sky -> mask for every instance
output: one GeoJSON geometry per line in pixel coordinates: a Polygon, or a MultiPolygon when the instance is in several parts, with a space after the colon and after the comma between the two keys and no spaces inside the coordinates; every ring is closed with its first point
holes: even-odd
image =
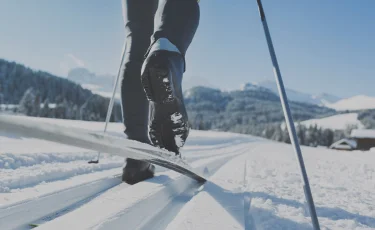
{"type": "MultiPolygon", "coordinates": [[[[361,94],[375,96],[375,27],[374,0],[363,0],[359,1],[349,0],[282,0],[263,0],[264,8],[281,70],[286,87],[310,94],[329,93],[343,98],[361,94]]],[[[57,1],[43,0],[25,1],[3,0],[0,9],[0,58],[18,62],[32,68],[47,71],[60,76],[65,77],[71,68],[84,67],[98,74],[115,74],[118,70],[124,38],[124,27],[120,0],[105,1],[99,0],[71,0],[57,1]]],[[[187,52],[187,70],[184,76],[184,84],[205,85],[227,90],[238,89],[242,83],[274,80],[273,69],[257,7],[256,0],[200,0],[201,15],[199,27],[192,44],[187,52]]]]}

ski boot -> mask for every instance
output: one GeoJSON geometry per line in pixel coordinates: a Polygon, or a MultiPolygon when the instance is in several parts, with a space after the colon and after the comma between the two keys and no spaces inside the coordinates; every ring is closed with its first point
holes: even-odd
{"type": "Polygon", "coordinates": [[[179,155],[179,150],[184,144],[189,134],[190,127],[188,121],[188,117],[184,103],[181,85],[185,64],[183,57],[177,48],[167,38],[159,38],[151,47],[143,64],[141,74],[141,81],[148,100],[150,101],[149,136],[153,145],[164,148],[179,155]]]}
{"type": "Polygon", "coordinates": [[[122,181],[132,185],[137,183],[148,179],[153,177],[155,172],[155,166],[147,162],[128,158],[126,161],[126,165],[123,169],[122,181]]]}

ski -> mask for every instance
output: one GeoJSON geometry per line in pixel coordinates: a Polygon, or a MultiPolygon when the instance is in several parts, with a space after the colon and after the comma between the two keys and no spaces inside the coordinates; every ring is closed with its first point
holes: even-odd
{"type": "Polygon", "coordinates": [[[4,131],[8,133],[16,134],[21,136],[40,139],[68,145],[91,150],[134,159],[146,161],[172,170],[187,176],[203,184],[207,179],[199,172],[197,172],[193,169],[182,159],[174,153],[145,144],[136,141],[128,140],[124,138],[95,133],[82,129],[73,128],[52,124],[36,119],[30,119],[30,117],[9,115],[0,115],[0,131],[4,131]]]}

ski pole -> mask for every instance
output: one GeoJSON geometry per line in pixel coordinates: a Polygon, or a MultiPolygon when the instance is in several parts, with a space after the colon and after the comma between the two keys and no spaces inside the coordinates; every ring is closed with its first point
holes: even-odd
{"type": "Polygon", "coordinates": [[[319,221],[317,217],[316,211],[311,191],[307,174],[300,146],[298,140],[293,120],[289,106],[288,101],[283,82],[280,70],[276,56],[271,37],[265,15],[261,0],[257,0],[258,7],[266,38],[273,66],[279,94],[287,126],[289,133],[290,138],[295,151],[301,173],[303,183],[304,183],[303,187],[305,196],[309,209],[314,230],[320,230],[319,221]]]}
{"type": "MultiPolygon", "coordinates": [[[[124,61],[126,49],[126,41],[123,46],[121,62],[120,63],[120,68],[119,66],[117,77],[114,85],[113,88],[111,99],[109,104],[106,116],[105,126],[103,132],[103,134],[105,134],[107,130],[108,124],[110,120],[110,118],[112,114],[114,104],[115,96],[119,81],[121,75],[123,75],[124,67],[123,63],[124,61]]],[[[92,163],[96,164],[99,163],[100,152],[98,152],[97,159],[98,160],[92,160],[87,163],[92,163]]]]}

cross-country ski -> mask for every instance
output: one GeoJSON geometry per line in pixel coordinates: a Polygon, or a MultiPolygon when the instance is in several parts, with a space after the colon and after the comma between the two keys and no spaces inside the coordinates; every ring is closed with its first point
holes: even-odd
{"type": "Polygon", "coordinates": [[[85,132],[76,128],[67,128],[56,125],[41,122],[41,121],[31,121],[27,118],[16,116],[8,116],[0,115],[0,131],[21,135],[28,137],[51,141],[77,147],[88,149],[94,151],[100,151],[138,160],[142,160],[171,169],[186,175],[200,182],[205,182],[206,180],[203,176],[191,169],[187,163],[173,153],[166,151],[159,150],[153,147],[140,143],[116,137],[106,136],[95,133],[85,132]]]}

